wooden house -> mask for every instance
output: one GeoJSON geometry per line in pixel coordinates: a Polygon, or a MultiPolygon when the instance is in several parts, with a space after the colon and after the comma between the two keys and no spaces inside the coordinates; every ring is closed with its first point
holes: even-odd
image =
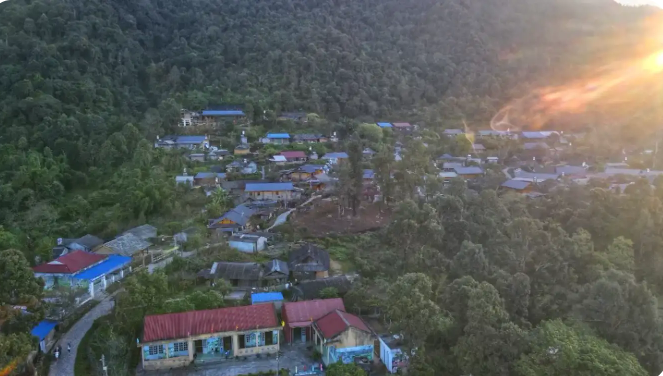
{"type": "Polygon", "coordinates": [[[327,251],[316,245],[308,243],[293,251],[289,254],[289,268],[295,278],[301,280],[312,279],[327,278],[330,265],[330,258],[327,251]]]}
{"type": "Polygon", "coordinates": [[[307,164],[298,168],[290,174],[290,179],[293,181],[307,181],[311,179],[316,175],[322,174],[326,172],[326,167],[323,165],[317,165],[307,164]]]}

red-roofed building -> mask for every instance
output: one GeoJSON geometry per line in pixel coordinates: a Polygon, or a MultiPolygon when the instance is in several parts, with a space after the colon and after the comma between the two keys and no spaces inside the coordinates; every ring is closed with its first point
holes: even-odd
{"type": "Polygon", "coordinates": [[[404,122],[400,122],[398,123],[393,123],[393,129],[394,129],[401,132],[408,132],[412,130],[413,128],[413,126],[409,123],[404,122]]]}
{"type": "Polygon", "coordinates": [[[314,322],[331,312],[337,310],[346,311],[342,299],[337,298],[331,299],[321,299],[306,301],[283,303],[282,314],[284,324],[284,335],[287,343],[300,342],[307,342],[313,340],[313,329],[311,328],[314,322]]]}
{"type": "Polygon", "coordinates": [[[67,254],[47,263],[33,267],[33,271],[36,273],[53,274],[73,274],[79,271],[99,262],[108,257],[107,255],[103,255],[77,250],[67,254]]]}
{"type": "Polygon", "coordinates": [[[279,349],[279,332],[281,328],[277,320],[274,304],[258,304],[260,305],[245,306],[167,314],[146,316],[144,320],[143,341],[137,345],[142,348],[142,361],[144,370],[165,369],[186,366],[194,360],[194,353],[197,360],[211,359],[221,359],[230,357],[277,353],[279,349]]]}
{"type": "Polygon", "coordinates": [[[303,151],[282,151],[279,155],[285,157],[288,162],[304,162],[307,160],[307,156],[305,152],[303,151]]]}
{"type": "Polygon", "coordinates": [[[335,363],[340,360],[344,363],[352,363],[356,357],[367,358],[367,360],[372,360],[374,348],[374,339],[371,331],[361,318],[338,309],[329,313],[316,321],[313,326],[314,334],[314,341],[316,346],[322,355],[323,363],[327,365],[335,363]]]}

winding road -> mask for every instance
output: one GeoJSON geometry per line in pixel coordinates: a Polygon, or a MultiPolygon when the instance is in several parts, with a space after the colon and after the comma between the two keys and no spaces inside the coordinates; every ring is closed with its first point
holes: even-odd
{"type": "Polygon", "coordinates": [[[102,301],[88,312],[70,328],[68,332],[62,336],[55,346],[61,346],[63,354],[61,354],[59,360],[52,363],[49,372],[49,376],[73,376],[77,350],[79,344],[96,319],[110,313],[114,304],[113,297],[109,296],[102,301]],[[71,352],[67,353],[67,344],[71,344],[71,352]]]}

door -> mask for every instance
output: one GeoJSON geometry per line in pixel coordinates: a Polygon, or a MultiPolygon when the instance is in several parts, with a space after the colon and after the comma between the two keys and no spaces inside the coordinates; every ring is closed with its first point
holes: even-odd
{"type": "Polygon", "coordinates": [[[195,353],[197,354],[201,354],[203,353],[204,345],[206,344],[202,343],[206,340],[195,340],[194,343],[195,353]]]}
{"type": "Polygon", "coordinates": [[[308,328],[302,328],[301,333],[301,342],[306,343],[307,341],[307,334],[308,328]]]}

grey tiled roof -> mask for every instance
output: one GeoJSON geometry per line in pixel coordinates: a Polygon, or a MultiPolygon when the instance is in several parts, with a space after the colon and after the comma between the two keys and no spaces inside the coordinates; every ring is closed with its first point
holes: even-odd
{"type": "Polygon", "coordinates": [[[145,224],[140,226],[130,229],[124,232],[123,235],[132,234],[137,237],[144,240],[156,238],[157,234],[157,228],[149,224],[145,224]]]}
{"type": "Polygon", "coordinates": [[[148,242],[130,233],[125,233],[125,235],[120,236],[117,238],[104,244],[104,245],[112,250],[114,254],[119,254],[125,256],[131,256],[137,252],[145,249],[152,245],[148,242]]]}

